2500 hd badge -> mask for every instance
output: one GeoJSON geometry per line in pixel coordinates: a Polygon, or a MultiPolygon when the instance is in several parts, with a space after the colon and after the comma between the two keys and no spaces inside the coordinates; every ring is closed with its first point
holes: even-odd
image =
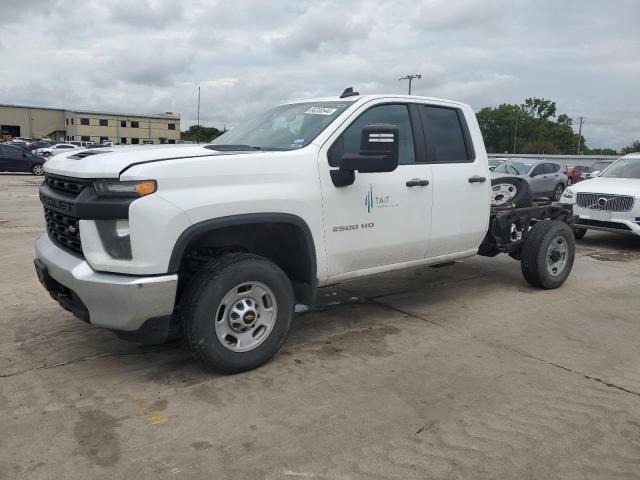
{"type": "Polygon", "coordinates": [[[357,224],[341,226],[335,226],[333,227],[333,231],[334,233],[339,232],[356,230],[361,229],[367,229],[375,227],[375,223],[371,222],[369,223],[363,223],[359,225],[357,224]]]}

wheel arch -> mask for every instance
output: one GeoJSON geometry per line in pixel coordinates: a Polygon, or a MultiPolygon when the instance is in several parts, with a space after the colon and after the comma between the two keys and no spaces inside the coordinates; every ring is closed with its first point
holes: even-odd
{"type": "Polygon", "coordinates": [[[292,283],[297,301],[309,305],[313,304],[318,283],[315,244],[309,227],[305,221],[297,215],[282,213],[255,213],[222,217],[203,221],[190,226],[180,235],[173,248],[168,267],[168,273],[180,273],[184,268],[184,263],[189,253],[198,249],[211,247],[223,249],[228,248],[257,254],[274,262],[286,273],[292,283]]]}

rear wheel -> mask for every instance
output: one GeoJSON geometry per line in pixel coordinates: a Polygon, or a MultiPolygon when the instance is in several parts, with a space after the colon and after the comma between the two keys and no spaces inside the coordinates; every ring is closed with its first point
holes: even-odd
{"type": "Polygon", "coordinates": [[[208,264],[190,280],[180,301],[181,325],[187,349],[205,368],[222,373],[236,373],[257,368],[271,359],[278,351],[288,335],[294,307],[294,297],[291,284],[285,273],[276,265],[265,258],[250,254],[239,253],[224,255],[208,264]]]}
{"type": "Polygon", "coordinates": [[[587,229],[579,227],[575,227],[573,230],[574,235],[575,239],[581,239],[586,235],[587,231],[587,229]]]}
{"type": "Polygon", "coordinates": [[[42,165],[36,164],[31,167],[31,172],[33,175],[37,175],[40,176],[44,174],[44,169],[42,165]]]}
{"type": "Polygon", "coordinates": [[[535,224],[528,232],[521,253],[521,267],[523,275],[526,281],[533,286],[545,289],[554,289],[560,287],[567,279],[571,271],[575,256],[575,242],[573,232],[567,224],[559,221],[542,221],[535,224]]]}

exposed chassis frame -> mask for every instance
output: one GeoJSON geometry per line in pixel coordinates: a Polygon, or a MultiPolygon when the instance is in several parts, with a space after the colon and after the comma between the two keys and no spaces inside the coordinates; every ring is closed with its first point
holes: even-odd
{"type": "Polygon", "coordinates": [[[500,253],[506,253],[519,260],[519,255],[529,230],[537,221],[550,220],[562,221],[573,228],[579,218],[574,215],[570,206],[554,205],[543,205],[539,204],[530,207],[506,209],[492,209],[490,216],[490,223],[488,231],[479,248],[478,255],[493,257],[500,253]]]}

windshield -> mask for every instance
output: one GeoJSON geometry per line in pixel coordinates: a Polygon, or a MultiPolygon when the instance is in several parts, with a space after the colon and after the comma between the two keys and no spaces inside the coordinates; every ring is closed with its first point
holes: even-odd
{"type": "Polygon", "coordinates": [[[598,162],[597,162],[591,167],[590,172],[602,171],[612,164],[613,162],[600,161],[598,162]]]}
{"type": "Polygon", "coordinates": [[[492,166],[497,166],[504,162],[504,160],[498,159],[489,159],[489,165],[492,166]]]}
{"type": "Polygon", "coordinates": [[[314,140],[324,129],[354,102],[314,102],[283,105],[268,110],[222,135],[211,142],[212,145],[228,145],[250,147],[266,150],[292,150],[304,147],[314,140]]]}
{"type": "Polygon", "coordinates": [[[507,173],[517,175],[525,174],[530,171],[533,165],[532,163],[514,162],[506,162],[496,167],[493,171],[495,172],[502,173],[507,173]]]}
{"type": "Polygon", "coordinates": [[[611,165],[600,177],[615,178],[627,178],[640,179],[640,158],[621,158],[611,165]]]}

